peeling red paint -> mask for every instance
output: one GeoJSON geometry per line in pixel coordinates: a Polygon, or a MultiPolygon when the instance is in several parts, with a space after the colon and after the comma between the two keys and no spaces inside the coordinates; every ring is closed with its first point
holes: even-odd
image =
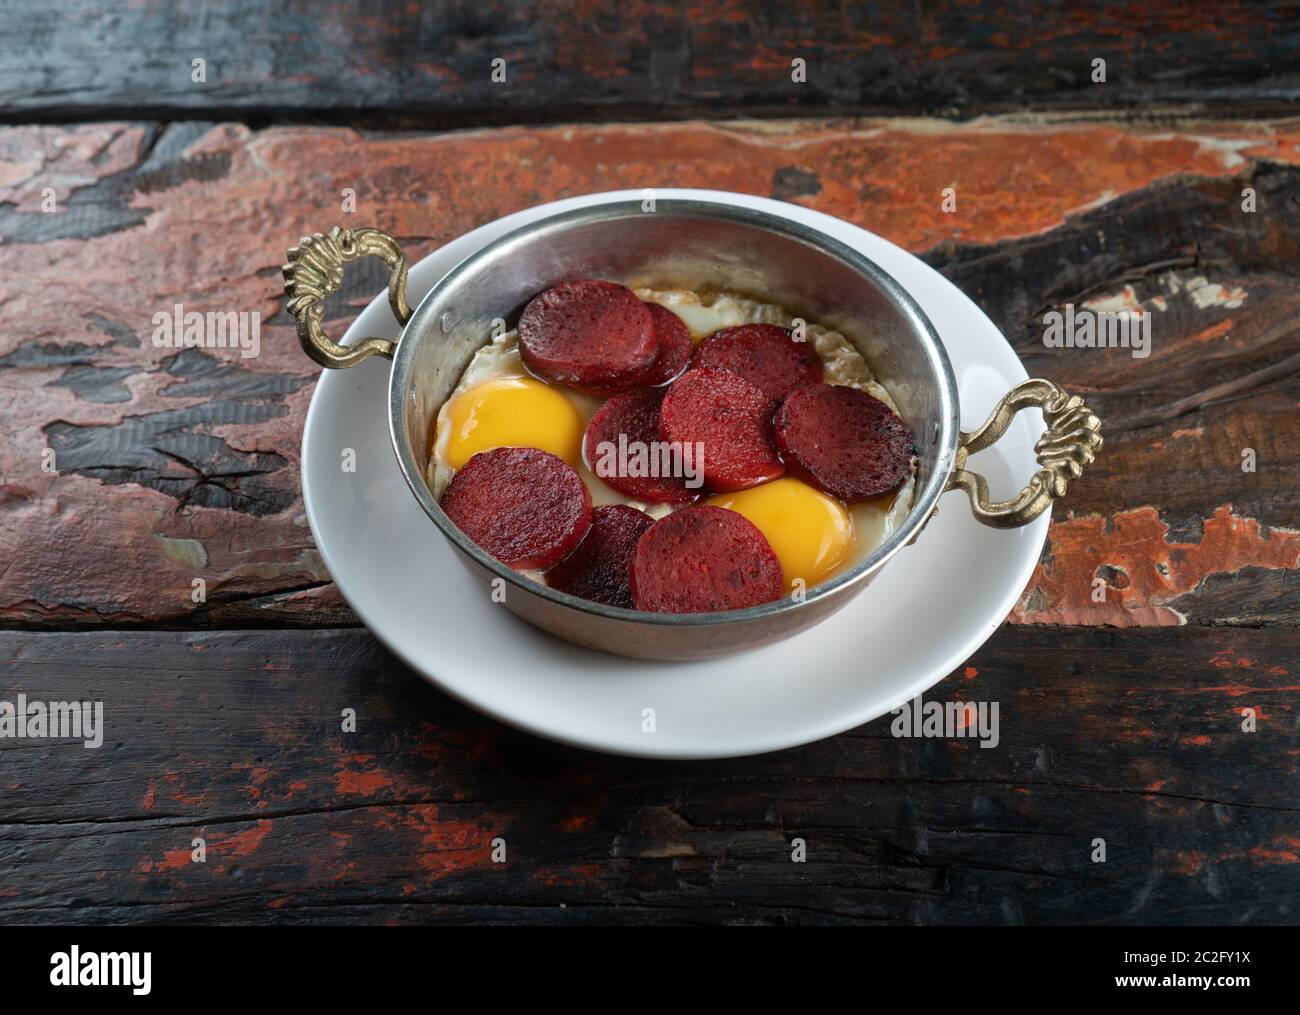
{"type": "MultiPolygon", "coordinates": [[[[1228,669],[1235,668],[1253,670],[1259,669],[1259,664],[1229,648],[1220,650],[1211,656],[1209,663],[1219,669],[1228,669]]],[[[1276,676],[1285,676],[1289,673],[1285,668],[1278,666],[1268,666],[1261,671],[1276,676]]]]}
{"type": "MultiPolygon", "coordinates": [[[[1201,331],[1189,340],[1194,343],[1200,343],[1222,337],[1232,330],[1233,324],[1232,319],[1226,319],[1201,331]]],[[[1174,436],[1178,435],[1177,431],[1174,436]]]]}
{"type": "MultiPolygon", "coordinates": [[[[430,803],[397,804],[374,811],[375,826],[386,834],[402,830],[414,831],[420,844],[413,858],[420,869],[435,879],[491,863],[492,839],[502,835],[506,822],[487,814],[478,814],[472,819],[451,818],[442,805],[430,803]]],[[[376,765],[374,754],[340,754],[335,776],[337,793],[368,798],[383,790],[395,800],[419,800],[430,794],[429,786],[376,765]]],[[[441,746],[430,750],[446,752],[449,746],[461,758],[483,751],[484,737],[471,733],[460,734],[438,729],[434,737],[441,746]]],[[[352,872],[351,866],[339,867],[335,864],[329,873],[334,880],[342,880],[352,872]]],[[[347,838],[335,838],[341,849],[350,845],[347,838]]],[[[485,739],[495,744],[494,737],[485,739]]]]}
{"type": "Polygon", "coordinates": [[[146,861],[136,868],[136,872],[145,874],[164,871],[173,871],[183,869],[192,862],[192,847],[186,847],[165,852],[162,860],[157,863],[146,861]]]}
{"type": "Polygon", "coordinates": [[[251,828],[209,841],[208,846],[209,854],[215,853],[220,856],[245,857],[255,853],[271,830],[272,824],[271,819],[261,819],[251,828]]]}
{"type": "Polygon", "coordinates": [[[417,863],[428,874],[436,878],[491,864],[491,840],[502,832],[493,830],[480,820],[449,819],[443,816],[438,805],[420,804],[403,809],[398,819],[402,825],[419,833],[424,851],[415,857],[417,863]]]}
{"type": "Polygon", "coordinates": [[[1275,528],[1265,537],[1257,520],[1236,515],[1230,505],[1222,505],[1204,522],[1201,542],[1170,542],[1169,527],[1151,506],[1117,514],[1111,519],[1093,516],[1054,522],[1049,532],[1050,559],[1037,565],[1025,595],[1011,618],[1013,622],[1076,625],[1163,626],[1180,624],[1180,614],[1164,605],[1195,589],[1208,575],[1235,572],[1247,566],[1290,570],[1300,566],[1300,532],[1275,528]],[[1129,578],[1128,588],[1107,588],[1105,602],[1093,602],[1094,580],[1103,566],[1119,569],[1129,578]],[[1036,599],[1044,604],[1037,609],[1027,608],[1036,599]]]}
{"type": "Polygon", "coordinates": [[[360,772],[346,770],[336,773],[336,791],[341,795],[356,795],[370,797],[385,789],[392,789],[393,784],[392,777],[386,772],[379,770],[360,772]]]}
{"type": "MultiPolygon", "coordinates": [[[[206,859],[204,864],[194,864],[192,858],[194,846],[190,845],[167,851],[159,862],[145,861],[136,868],[136,873],[145,874],[186,869],[191,865],[200,868],[213,864],[215,859],[248,857],[256,853],[271,830],[272,823],[271,819],[260,819],[251,827],[237,832],[204,834],[200,832],[190,838],[204,838],[206,859]]],[[[222,869],[222,865],[217,864],[216,869],[222,869]]]]}
{"type": "Polygon", "coordinates": [[[1283,835],[1279,835],[1269,840],[1265,845],[1252,848],[1247,852],[1253,864],[1259,866],[1281,864],[1288,864],[1300,862],[1300,838],[1283,835]]]}
{"type": "Polygon", "coordinates": [[[358,754],[343,754],[339,760],[339,765],[335,773],[336,791],[339,795],[352,795],[366,797],[371,797],[382,790],[388,790],[392,796],[400,796],[394,775],[379,766],[371,767],[375,757],[373,754],[358,754]]]}

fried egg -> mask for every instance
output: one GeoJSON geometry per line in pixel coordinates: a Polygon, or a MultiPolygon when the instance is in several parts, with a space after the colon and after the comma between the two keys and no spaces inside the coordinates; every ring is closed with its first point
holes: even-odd
{"type": "Polygon", "coordinates": [[[452,469],[460,469],[474,454],[500,447],[531,447],[550,452],[575,467],[581,460],[581,443],[585,426],[583,414],[561,390],[534,379],[521,377],[497,377],[482,382],[457,394],[448,406],[448,438],[445,452],[447,463],[452,469]]]}
{"type": "Polygon", "coordinates": [[[763,533],[779,560],[788,589],[794,589],[801,580],[805,589],[810,588],[835,570],[848,556],[854,537],[853,519],[847,508],[838,501],[798,479],[785,477],[738,492],[713,496],[706,503],[738,512],[748,519],[763,533]]]}

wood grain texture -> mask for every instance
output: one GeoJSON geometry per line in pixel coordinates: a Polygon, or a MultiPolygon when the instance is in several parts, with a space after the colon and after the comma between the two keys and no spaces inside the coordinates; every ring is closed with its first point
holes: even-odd
{"type": "MultiPolygon", "coordinates": [[[[298,236],[342,221],[377,225],[399,237],[413,258],[494,217],[556,197],[650,184],[712,187],[780,197],[851,220],[919,253],[963,288],[1003,330],[1031,370],[1085,393],[1104,417],[1107,447],[1059,510],[1045,557],[1013,618],[1022,622],[1119,625],[1295,623],[1300,610],[1295,502],[1300,376],[1296,369],[1297,171],[1300,129],[1294,121],[1157,131],[1129,127],[993,120],[965,126],[928,122],[845,121],[505,129],[471,134],[376,136],[339,129],[130,124],[0,130],[0,555],[0,625],[11,626],[352,624],[306,528],[298,487],[298,443],[316,369],[302,356],[280,304],[279,264],[298,236]],[[1153,318],[1152,355],[1043,347],[1043,313],[1066,305],[1146,308],[1153,318]],[[153,316],[180,303],[188,310],[261,313],[261,355],[245,359],[232,350],[154,348],[153,316]],[[339,212],[344,188],[357,190],[356,215],[339,212]],[[191,601],[194,578],[207,582],[207,603],[191,601]],[[1242,212],[1242,190],[1255,189],[1257,212],[1242,212]],[[945,186],[957,192],[956,212],[940,207],[945,186]],[[1257,453],[1256,472],[1241,471],[1244,448],[1257,453]],[[42,471],[44,449],[54,450],[56,474],[42,471]],[[53,214],[40,210],[47,189],[58,199],[53,214]],[[1093,601],[1098,577],[1107,585],[1105,602],[1093,601]]],[[[384,284],[376,264],[351,273],[328,319],[336,331],[384,284]]],[[[968,427],[985,407],[968,407],[968,427]]]]}
{"type": "Polygon", "coordinates": [[[103,700],[107,735],[97,751],[74,742],[0,740],[0,917],[7,923],[107,921],[725,923],[1293,923],[1300,908],[1300,783],[1296,628],[1100,631],[1011,625],[926,699],[999,702],[1000,744],[987,750],[971,739],[896,739],[888,716],[823,743],[755,758],[711,763],[664,763],[611,758],[549,745],[472,714],[421,683],[359,629],[311,632],[0,634],[0,700],[103,700]],[[206,839],[207,863],[189,861],[194,837],[206,839]],[[357,711],[356,733],[339,730],[344,707],[357,711]],[[1257,732],[1242,732],[1241,709],[1256,710],[1257,732]],[[506,863],[491,861],[491,841],[506,840],[506,863]],[[790,861],[795,838],[806,841],[807,863],[790,861]],[[1091,861],[1096,838],[1106,840],[1106,863],[1091,861]]]}
{"type": "Polygon", "coordinates": [[[124,108],[153,119],[205,118],[265,122],[302,120],[438,127],[549,121],[877,113],[958,117],[1025,109],[1107,110],[1148,116],[1170,108],[1233,117],[1290,113],[1299,94],[1300,19],[1294,4],[1048,2],[1032,4],[919,5],[903,0],[869,4],[652,3],[458,2],[430,4],[345,0],[170,4],[160,0],[71,0],[57,5],[17,0],[0,11],[0,119],[45,122],[118,118],[124,108]],[[793,59],[806,61],[806,81],[792,81],[793,59]],[[205,80],[192,81],[192,60],[206,60],[205,80]],[[1093,81],[1094,60],[1106,60],[1105,83],[1093,81]],[[505,60],[505,82],[491,80],[495,59],[505,60]]]}
{"type": "MultiPolygon", "coordinates": [[[[105,744],[0,737],[0,920],[6,923],[1185,924],[1295,923],[1300,913],[1300,684],[1300,534],[1294,449],[1300,445],[1300,119],[1300,10],[1293,4],[875,4],[629,4],[288,2],[174,5],[155,0],[12,1],[0,8],[0,195],[0,629],[0,699],[103,701],[105,744]],[[671,764],[595,756],[516,733],[449,701],[384,652],[344,605],[306,528],[298,482],[300,435],[315,376],[282,312],[279,265],[298,236],[334,225],[376,225],[397,236],[412,259],[504,213],[577,193],[689,185],[773,196],[853,221],[921,255],[987,311],[1031,370],[1085,395],[1105,421],[1106,448],[1057,513],[1042,560],[1006,626],[926,698],[998,703],[1000,741],[894,738],[889,717],[817,744],[753,759],[671,764]],[[1044,314],[1066,308],[1143,310],[1152,326],[1151,356],[1045,347],[1044,314]],[[155,314],[184,310],[261,314],[260,354],[154,346],[155,314]]],[[[326,311],[334,334],[385,284],[381,267],[358,264],[326,311]]]]}

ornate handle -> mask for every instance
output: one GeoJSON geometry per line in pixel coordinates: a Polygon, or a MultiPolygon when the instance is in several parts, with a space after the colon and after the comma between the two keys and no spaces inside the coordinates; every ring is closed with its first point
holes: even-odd
{"type": "Polygon", "coordinates": [[[340,346],[325,335],[322,326],[325,299],[342,286],[344,264],[367,255],[379,256],[392,269],[388,284],[389,304],[399,324],[405,325],[412,314],[406,296],[407,264],[401,248],[393,238],[375,228],[342,229],[336,226],[327,234],[318,233],[301,239],[299,245],[288,251],[288,263],[282,267],[289,313],[296,318],[298,336],[305,352],[316,362],[325,368],[347,368],[355,365],[374,353],[392,359],[396,343],[387,339],[368,338],[351,347],[340,346]]]}
{"type": "Polygon", "coordinates": [[[962,432],[959,439],[954,470],[944,490],[960,488],[966,491],[976,520],[993,527],[1012,528],[1028,524],[1065,493],[1070,482],[1080,477],[1085,466],[1091,464],[1103,442],[1100,432],[1100,421],[1088,408],[1081,397],[1070,395],[1054,383],[1039,378],[1022,382],[1006,394],[985,423],[972,433],[962,432]],[[1018,410],[1036,406],[1043,410],[1047,428],[1034,447],[1039,468],[1017,497],[1005,502],[990,502],[985,477],[965,470],[967,457],[992,445],[1003,435],[1018,410]]]}

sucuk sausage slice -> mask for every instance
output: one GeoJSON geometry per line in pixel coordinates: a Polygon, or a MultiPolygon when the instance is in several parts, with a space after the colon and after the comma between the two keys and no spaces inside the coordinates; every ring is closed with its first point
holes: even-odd
{"type": "Polygon", "coordinates": [[[912,435],[905,422],[880,400],[859,389],[841,385],[815,384],[789,394],[774,419],[777,442],[789,471],[845,502],[857,502],[881,496],[899,487],[910,473],[914,447],[912,435]]]}
{"type": "Polygon", "coordinates": [[[655,361],[658,350],[653,319],[645,304],[628,288],[608,281],[583,279],[563,282],[534,297],[525,307],[518,325],[520,354],[526,366],[539,377],[555,383],[588,388],[611,388],[636,383],[655,361]]]}
{"type": "Polygon", "coordinates": [[[631,593],[636,609],[664,613],[698,613],[739,609],[777,600],[782,596],[785,586],[778,558],[758,528],[737,512],[706,505],[684,507],[660,519],[642,535],[636,547],[631,573],[631,593]]]}
{"type": "Polygon", "coordinates": [[[639,537],[655,523],[650,516],[628,505],[597,506],[593,511],[591,526],[583,540],[573,552],[546,573],[546,584],[561,591],[590,601],[629,609],[633,608],[630,579],[632,561],[639,537]]]}
{"type": "Polygon", "coordinates": [[[660,433],[670,442],[703,449],[695,464],[701,465],[705,485],[716,491],[726,492],[744,489],[778,477],[785,471],[771,439],[770,404],[763,392],[737,374],[725,370],[691,369],[684,374],[668,389],[660,409],[660,433]]]}
{"type": "Polygon", "coordinates": [[[504,447],[475,454],[452,478],[440,502],[447,515],[467,537],[507,566],[519,569],[544,569],[561,560],[578,545],[590,526],[592,512],[589,491],[575,470],[555,455],[534,448],[504,447]]]}
{"type": "Polygon", "coordinates": [[[641,384],[647,386],[660,386],[672,381],[684,371],[691,359],[694,349],[694,342],[687,326],[675,313],[657,304],[647,303],[646,307],[652,318],[657,350],[655,359],[640,380],[641,384]]]}
{"type": "Polygon", "coordinates": [[[791,392],[801,387],[822,381],[824,364],[810,342],[795,340],[790,329],[769,324],[753,323],[719,330],[704,340],[695,352],[693,366],[710,369],[723,369],[735,372],[764,392],[773,409],[791,392]]]}
{"type": "Polygon", "coordinates": [[[694,457],[687,458],[661,438],[659,426],[660,408],[665,392],[661,389],[639,389],[614,396],[606,401],[592,417],[584,436],[584,454],[588,467],[611,488],[634,500],[673,504],[688,503],[698,498],[702,491],[700,482],[687,486],[686,472],[698,477],[699,464],[694,457]]]}

